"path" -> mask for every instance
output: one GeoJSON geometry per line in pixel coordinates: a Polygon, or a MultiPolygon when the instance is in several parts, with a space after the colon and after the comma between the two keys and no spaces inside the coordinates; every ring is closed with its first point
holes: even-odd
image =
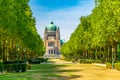
{"type": "Polygon", "coordinates": [[[62,78],[62,77],[57,80],[60,80],[120,80],[120,71],[114,70],[106,69],[105,64],[75,64],[71,62],[57,59],[51,59],[50,62],[57,64],[62,64],[60,65],[65,64],[69,65],[68,66],[60,68],[58,69],[65,71],[65,73],[64,71],[61,75],[64,76],[67,75],[65,76],[70,76],[72,77],[68,79],[67,77],[66,79],[63,77],[63,79],[62,78]],[[69,71],[71,72],[66,72],[67,71],[69,71]]]}
{"type": "Polygon", "coordinates": [[[48,64],[74,64],[70,61],[67,61],[58,59],[49,59],[47,63],[48,64]]]}

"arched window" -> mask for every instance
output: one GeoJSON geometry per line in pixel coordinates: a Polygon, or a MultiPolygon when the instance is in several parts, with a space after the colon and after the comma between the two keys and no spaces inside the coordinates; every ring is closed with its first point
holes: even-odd
{"type": "Polygon", "coordinates": [[[54,50],[54,54],[56,54],[55,49],[54,50]]]}
{"type": "Polygon", "coordinates": [[[50,48],[49,50],[49,55],[50,53],[50,48]]]}
{"type": "Polygon", "coordinates": [[[53,54],[53,49],[51,49],[51,54],[53,54]]]}

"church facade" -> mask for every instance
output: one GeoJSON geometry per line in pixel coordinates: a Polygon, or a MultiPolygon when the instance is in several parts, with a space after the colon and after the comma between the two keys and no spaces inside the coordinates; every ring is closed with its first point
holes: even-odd
{"type": "Polygon", "coordinates": [[[44,45],[46,49],[46,52],[44,56],[47,57],[59,57],[60,53],[61,42],[60,37],[60,31],[59,27],[58,27],[52,22],[47,26],[45,27],[44,34],[44,45]]]}

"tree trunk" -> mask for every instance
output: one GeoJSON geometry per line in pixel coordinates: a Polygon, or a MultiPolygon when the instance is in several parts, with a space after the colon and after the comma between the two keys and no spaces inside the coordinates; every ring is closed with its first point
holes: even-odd
{"type": "Polygon", "coordinates": [[[117,50],[117,44],[118,43],[114,42],[113,46],[112,46],[114,55],[114,59],[116,62],[116,58],[117,50]]]}

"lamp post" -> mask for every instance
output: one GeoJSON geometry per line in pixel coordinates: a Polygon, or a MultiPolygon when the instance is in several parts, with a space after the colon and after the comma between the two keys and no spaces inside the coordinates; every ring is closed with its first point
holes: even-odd
{"type": "Polygon", "coordinates": [[[24,50],[24,62],[26,65],[26,48],[24,48],[23,52],[24,50]]]}
{"type": "Polygon", "coordinates": [[[112,69],[114,69],[114,48],[112,48],[112,69]]]}

